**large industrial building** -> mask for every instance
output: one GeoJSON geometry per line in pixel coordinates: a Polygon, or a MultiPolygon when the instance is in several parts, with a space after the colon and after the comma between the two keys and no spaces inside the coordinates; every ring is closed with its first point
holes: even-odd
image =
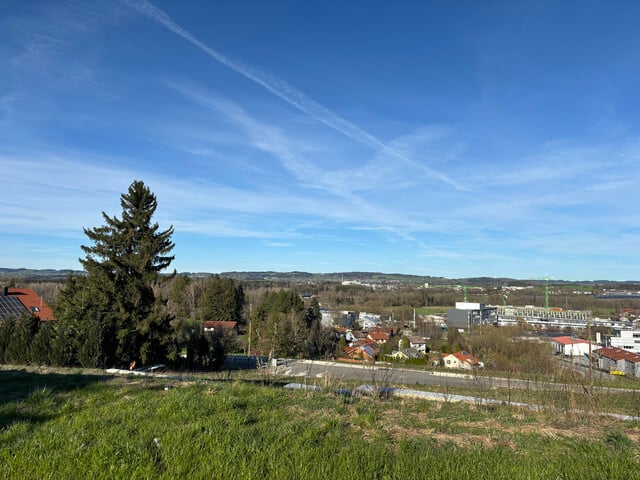
{"type": "Polygon", "coordinates": [[[522,322],[540,329],[552,328],[559,329],[567,328],[578,329],[585,329],[589,326],[602,326],[625,329],[629,329],[631,325],[622,325],[609,319],[592,318],[591,311],[581,310],[568,310],[553,307],[515,306],[491,306],[480,303],[468,302],[456,302],[456,307],[448,310],[447,315],[447,326],[467,331],[475,325],[484,325],[491,324],[501,326],[517,325],[522,322]]]}
{"type": "Polygon", "coordinates": [[[514,306],[497,306],[498,325],[515,325],[522,320],[528,324],[542,328],[546,328],[550,326],[561,328],[565,327],[582,329],[587,327],[588,323],[592,321],[591,312],[587,311],[566,310],[559,308],[555,308],[527,306],[522,307],[514,306]]]}
{"type": "Polygon", "coordinates": [[[497,324],[498,320],[497,313],[497,307],[486,306],[486,304],[469,302],[456,302],[455,308],[449,309],[447,313],[447,326],[457,328],[462,330],[469,331],[473,326],[484,325],[497,324]]]}
{"type": "Polygon", "coordinates": [[[618,336],[604,335],[603,342],[603,346],[616,348],[631,352],[640,354],[640,331],[636,330],[620,330],[618,336]]]}

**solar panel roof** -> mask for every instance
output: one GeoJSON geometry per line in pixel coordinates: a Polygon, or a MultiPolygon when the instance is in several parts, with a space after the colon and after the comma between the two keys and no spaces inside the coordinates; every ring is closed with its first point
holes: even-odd
{"type": "Polygon", "coordinates": [[[13,317],[18,317],[22,314],[29,313],[28,311],[18,299],[12,296],[4,296],[0,295],[0,319],[3,319],[13,317]]]}

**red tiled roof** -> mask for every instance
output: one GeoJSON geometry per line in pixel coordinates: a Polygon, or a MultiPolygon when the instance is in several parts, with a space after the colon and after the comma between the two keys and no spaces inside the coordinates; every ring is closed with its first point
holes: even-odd
{"type": "Polygon", "coordinates": [[[479,363],[477,359],[475,357],[468,353],[464,351],[460,351],[449,354],[452,355],[457,358],[460,362],[467,363],[471,365],[475,365],[475,364],[479,363]]]}
{"type": "Polygon", "coordinates": [[[222,328],[235,329],[237,326],[237,322],[229,321],[205,321],[202,326],[206,329],[211,329],[222,328]]]}
{"type": "Polygon", "coordinates": [[[390,339],[390,334],[382,331],[373,331],[375,332],[370,332],[368,335],[369,338],[375,341],[386,341],[390,339]]]}
{"type": "Polygon", "coordinates": [[[562,337],[557,337],[550,339],[554,342],[555,342],[559,343],[563,345],[584,344],[588,344],[589,342],[585,339],[566,336],[560,336],[562,337]]]}
{"type": "Polygon", "coordinates": [[[53,312],[49,306],[45,304],[41,297],[34,291],[28,288],[13,288],[11,287],[7,289],[7,294],[15,297],[24,305],[27,310],[42,321],[46,321],[55,320],[53,312]]]}

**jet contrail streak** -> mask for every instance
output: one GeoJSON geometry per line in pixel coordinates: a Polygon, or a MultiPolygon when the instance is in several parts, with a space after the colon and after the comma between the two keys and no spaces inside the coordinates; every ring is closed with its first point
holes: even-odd
{"type": "Polygon", "coordinates": [[[466,189],[449,177],[414,161],[379,140],[357,126],[335,114],[280,78],[233,60],[211,48],[175,22],[163,11],[147,0],[121,0],[127,5],[173,32],[201,50],[209,56],[231,69],[256,83],[302,112],[346,136],[377,151],[384,153],[402,160],[432,176],[458,189],[466,189]]]}

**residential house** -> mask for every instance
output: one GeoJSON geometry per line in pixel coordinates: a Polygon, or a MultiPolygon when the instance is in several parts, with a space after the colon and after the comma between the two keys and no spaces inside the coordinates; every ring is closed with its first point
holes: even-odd
{"type": "Polygon", "coordinates": [[[210,333],[219,332],[223,330],[230,331],[238,335],[238,326],[237,322],[229,321],[205,321],[203,324],[203,329],[205,333],[210,333]]]}
{"type": "Polygon", "coordinates": [[[442,358],[444,363],[445,368],[461,369],[470,370],[474,367],[481,366],[481,362],[476,358],[467,352],[465,351],[459,351],[449,354],[443,354],[442,358]]]}
{"type": "Polygon", "coordinates": [[[45,322],[55,320],[55,317],[51,309],[36,292],[31,289],[25,288],[4,287],[2,291],[2,296],[0,296],[0,319],[11,317],[16,317],[22,314],[27,313],[35,316],[41,321],[45,322]]]}
{"type": "Polygon", "coordinates": [[[381,345],[389,341],[391,336],[390,333],[386,332],[382,330],[375,330],[377,331],[369,332],[368,334],[368,338],[373,341],[377,343],[375,344],[381,345]]]}
{"type": "Polygon", "coordinates": [[[368,363],[374,363],[376,355],[378,354],[379,350],[374,347],[370,345],[361,345],[359,346],[348,346],[344,348],[344,353],[346,357],[352,360],[356,360],[361,361],[368,363]]]}
{"type": "Polygon", "coordinates": [[[409,343],[409,347],[414,349],[422,353],[427,353],[428,349],[426,340],[424,337],[416,336],[408,336],[409,343]]]}
{"type": "Polygon", "coordinates": [[[406,348],[406,349],[395,351],[390,354],[389,357],[396,361],[405,361],[411,359],[418,359],[423,358],[423,355],[415,349],[411,348],[406,348]]]}

